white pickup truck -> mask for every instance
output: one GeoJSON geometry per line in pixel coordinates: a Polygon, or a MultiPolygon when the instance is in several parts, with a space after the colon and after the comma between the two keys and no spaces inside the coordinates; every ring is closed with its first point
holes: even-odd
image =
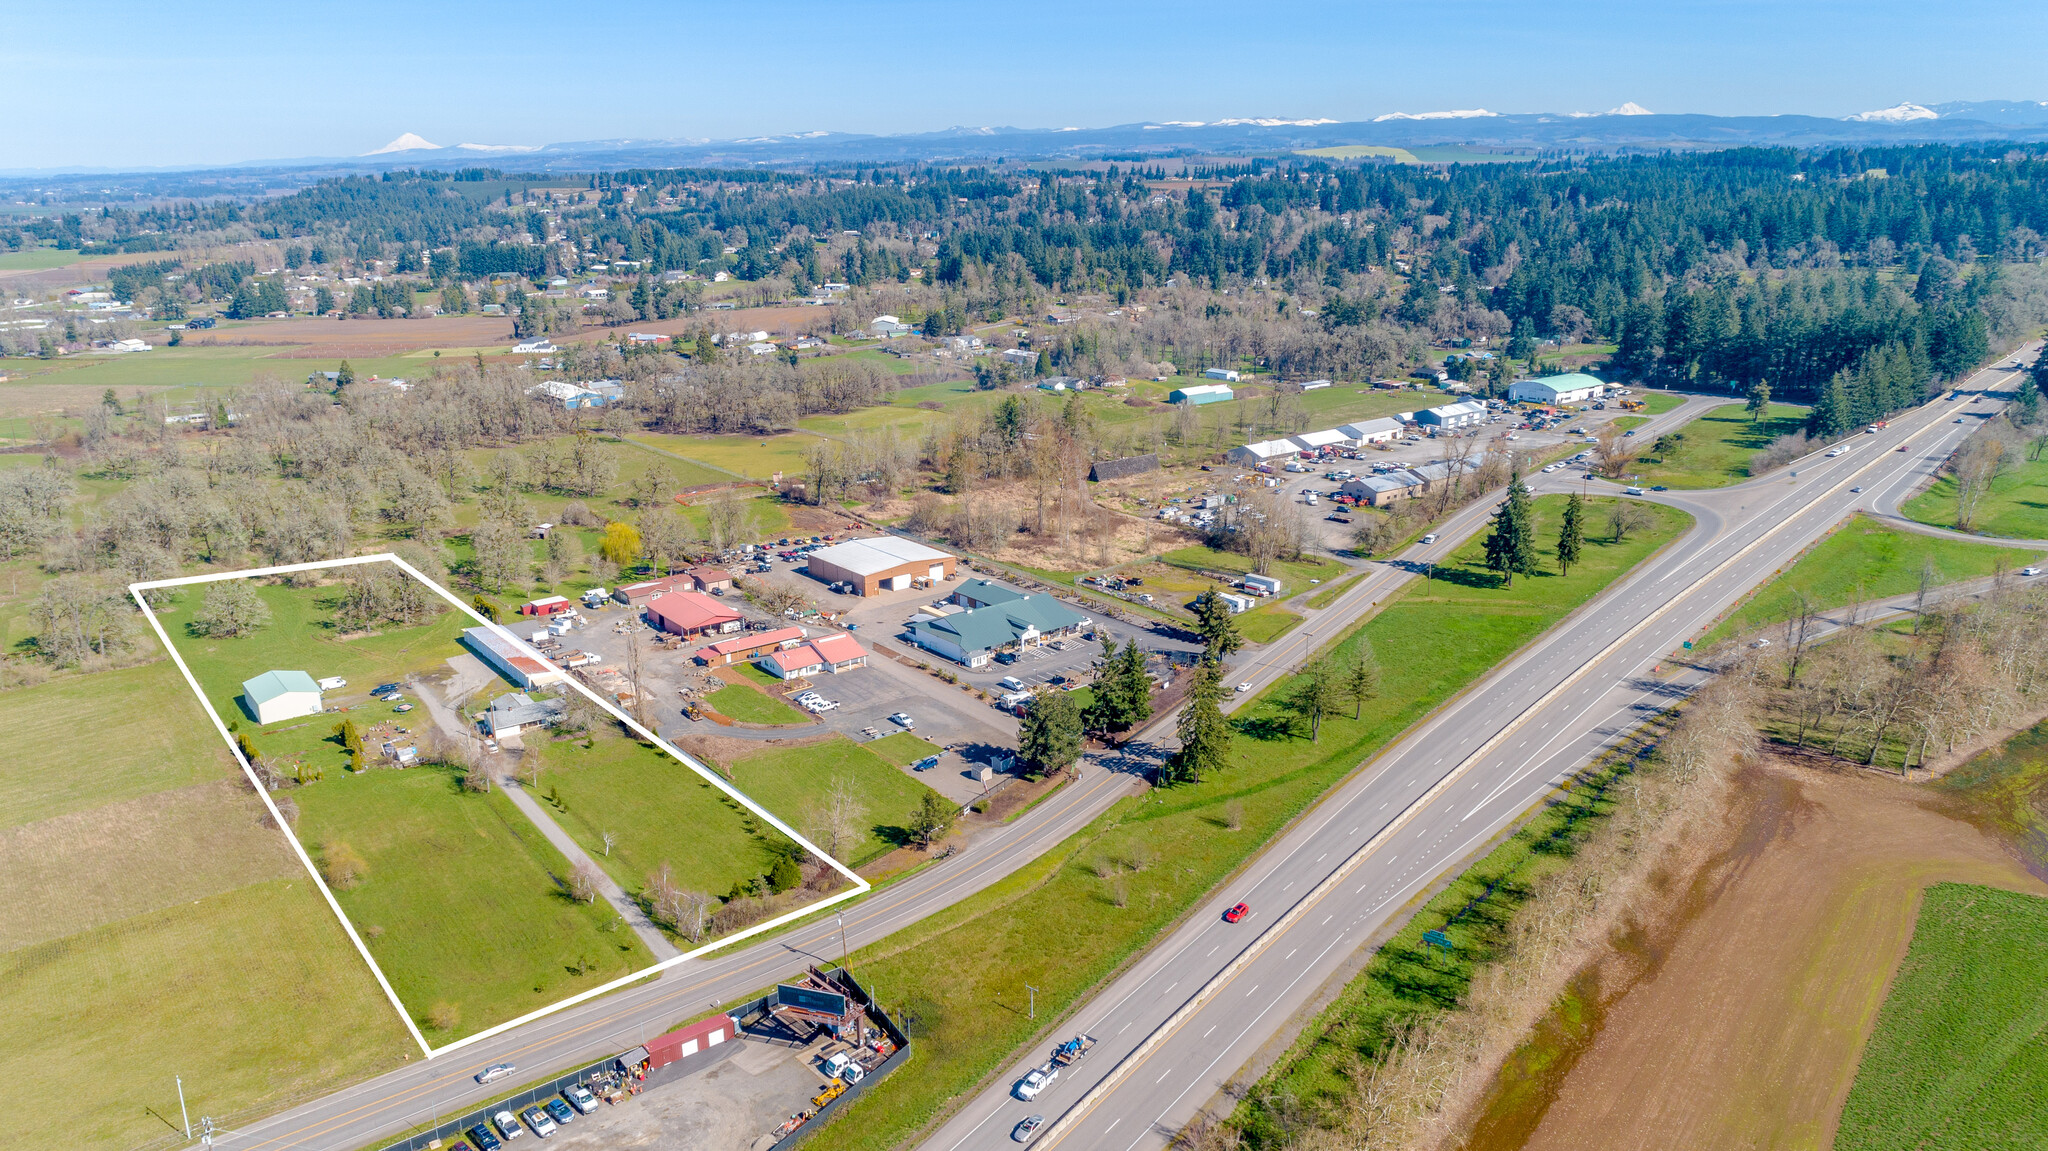
{"type": "Polygon", "coordinates": [[[1049,1062],[1031,1070],[1017,1084],[1014,1090],[1017,1097],[1025,1101],[1032,1101],[1047,1087],[1058,1078],[1059,1070],[1049,1062]]]}

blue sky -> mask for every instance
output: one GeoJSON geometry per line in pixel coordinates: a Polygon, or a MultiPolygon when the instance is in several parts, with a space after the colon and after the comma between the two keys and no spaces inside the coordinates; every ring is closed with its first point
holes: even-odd
{"type": "Polygon", "coordinates": [[[1360,120],[1387,112],[1481,107],[1503,112],[1599,111],[1632,100],[1657,112],[1848,114],[1908,100],[2048,99],[2037,48],[2048,32],[2048,3],[1974,3],[1686,0],[1364,3],[1235,2],[843,3],[492,3],[421,2],[141,4],[118,0],[82,5],[16,0],[0,43],[7,111],[0,113],[0,168],[175,165],[366,152],[409,130],[435,143],[528,144],[621,137],[729,137],[810,130],[905,132],[964,125],[1052,127],[1272,115],[1360,120]]]}

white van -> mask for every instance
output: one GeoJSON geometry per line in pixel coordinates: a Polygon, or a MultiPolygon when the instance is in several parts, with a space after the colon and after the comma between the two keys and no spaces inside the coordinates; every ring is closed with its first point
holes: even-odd
{"type": "Polygon", "coordinates": [[[1016,677],[1005,677],[999,681],[997,686],[1008,692],[1022,692],[1028,690],[1028,685],[1016,677]]]}

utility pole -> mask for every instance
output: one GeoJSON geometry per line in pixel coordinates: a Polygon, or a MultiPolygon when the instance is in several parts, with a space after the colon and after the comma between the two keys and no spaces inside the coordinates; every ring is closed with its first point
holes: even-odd
{"type": "Polygon", "coordinates": [[[211,1148],[213,1144],[214,1128],[214,1121],[209,1117],[202,1116],[202,1133],[201,1140],[204,1147],[211,1148]]]}
{"type": "Polygon", "coordinates": [[[843,912],[835,915],[842,939],[842,951],[841,968],[843,972],[846,968],[848,948],[843,919],[843,912]]]}
{"type": "Polygon", "coordinates": [[[1035,1021],[1035,996],[1036,988],[1027,984],[1027,991],[1029,994],[1029,1004],[1028,1013],[1031,1020],[1035,1021]]]}
{"type": "Polygon", "coordinates": [[[190,1139],[192,1135],[188,1112],[182,1090],[182,1076],[175,1076],[180,1103],[181,1113],[181,1118],[184,1124],[186,1139],[190,1139]]]}

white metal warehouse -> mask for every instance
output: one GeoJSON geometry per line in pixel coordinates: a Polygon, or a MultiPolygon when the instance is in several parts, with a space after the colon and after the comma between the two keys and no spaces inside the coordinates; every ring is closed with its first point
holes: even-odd
{"type": "Polygon", "coordinates": [[[926,578],[937,581],[951,577],[956,570],[957,557],[913,541],[892,535],[844,542],[810,553],[808,564],[810,576],[828,583],[846,582],[853,585],[854,593],[865,596],[881,591],[909,589],[915,579],[926,578]]]}

